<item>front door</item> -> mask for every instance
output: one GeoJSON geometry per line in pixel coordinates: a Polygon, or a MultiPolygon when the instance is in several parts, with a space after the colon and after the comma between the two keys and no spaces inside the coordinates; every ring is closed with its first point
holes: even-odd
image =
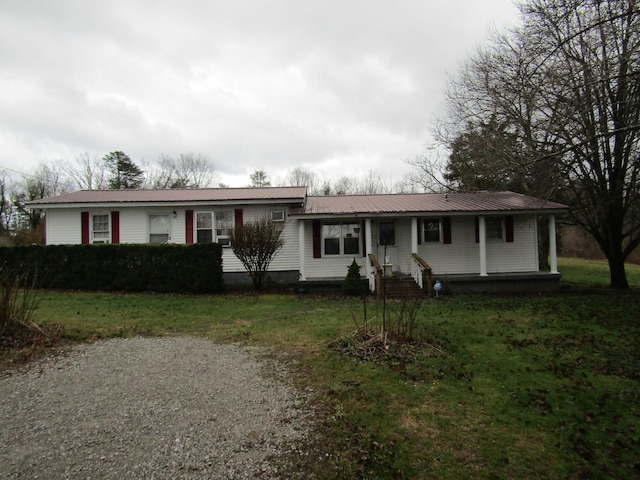
{"type": "Polygon", "coordinates": [[[396,222],[392,221],[380,222],[378,226],[378,253],[377,257],[380,264],[392,264],[394,272],[399,270],[399,253],[396,238],[396,222]]]}

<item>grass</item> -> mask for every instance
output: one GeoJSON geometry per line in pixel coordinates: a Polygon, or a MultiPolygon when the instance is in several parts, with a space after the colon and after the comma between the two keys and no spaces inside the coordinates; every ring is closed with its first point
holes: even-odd
{"type": "MultiPolygon", "coordinates": [[[[350,311],[360,315],[363,307],[352,299],[285,295],[192,296],[69,292],[45,292],[34,320],[45,325],[63,325],[67,339],[80,340],[141,334],[168,335],[192,334],[208,336],[216,341],[271,346],[290,353],[297,359],[296,378],[302,387],[311,387],[318,410],[319,426],[308,454],[292,460],[292,468],[306,472],[307,478],[418,479],[499,478],[640,478],[640,357],[637,346],[640,336],[640,266],[628,266],[631,292],[613,292],[606,288],[609,273],[603,263],[561,259],[560,268],[572,291],[556,295],[460,295],[424,302],[417,319],[417,342],[371,361],[362,361],[327,348],[333,340],[349,335],[355,328],[350,311]]],[[[368,305],[368,318],[381,315],[373,300],[368,305]]]]}

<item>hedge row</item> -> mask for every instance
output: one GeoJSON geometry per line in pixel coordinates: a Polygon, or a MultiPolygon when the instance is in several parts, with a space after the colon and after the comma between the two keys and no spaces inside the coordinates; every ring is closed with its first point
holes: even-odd
{"type": "Polygon", "coordinates": [[[214,293],[222,290],[222,247],[218,244],[166,245],[133,244],[121,245],[108,244],[104,245],[60,245],[44,246],[0,247],[0,266],[11,271],[26,272],[37,288],[114,291],[142,291],[196,293],[214,293]]]}

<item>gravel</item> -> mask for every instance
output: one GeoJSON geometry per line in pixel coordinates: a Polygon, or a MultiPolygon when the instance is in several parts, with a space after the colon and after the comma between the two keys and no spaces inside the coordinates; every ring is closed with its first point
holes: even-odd
{"type": "Polygon", "coordinates": [[[265,350],[213,343],[205,339],[189,337],[136,337],[128,339],[113,339],[77,346],[68,355],[52,357],[0,377],[0,478],[137,479],[207,479],[290,478],[273,457],[294,453],[310,435],[312,414],[305,406],[305,399],[289,384],[284,364],[265,350]]]}

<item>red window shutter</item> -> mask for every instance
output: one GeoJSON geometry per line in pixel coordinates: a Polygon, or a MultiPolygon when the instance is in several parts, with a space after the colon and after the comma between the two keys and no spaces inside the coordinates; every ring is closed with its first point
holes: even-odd
{"type": "Polygon", "coordinates": [[[475,243],[479,243],[480,239],[479,230],[479,218],[477,217],[475,217],[475,243]]]}
{"type": "Polygon", "coordinates": [[[120,220],[119,211],[111,211],[111,241],[114,245],[120,243],[120,220]]]}
{"type": "Polygon", "coordinates": [[[443,241],[444,244],[451,244],[452,242],[451,229],[451,217],[443,217],[442,219],[443,241]]]}
{"type": "Polygon", "coordinates": [[[242,227],[243,225],[243,210],[241,209],[235,209],[235,227],[242,227]]]}
{"type": "Polygon", "coordinates": [[[194,218],[194,210],[185,210],[185,244],[194,244],[194,226],[193,222],[194,218]]]}
{"type": "Polygon", "coordinates": [[[81,244],[90,244],[90,233],[89,216],[89,212],[81,212],[81,244]]]}
{"type": "Polygon", "coordinates": [[[312,225],[313,254],[313,258],[321,258],[321,224],[320,220],[313,220],[312,225]]]}
{"type": "Polygon", "coordinates": [[[422,244],[422,236],[421,231],[423,223],[421,219],[418,219],[417,222],[417,243],[418,245],[422,244]]]}
{"type": "Polygon", "coordinates": [[[506,242],[514,242],[514,220],[513,215],[506,215],[505,218],[505,238],[506,242]]]}

